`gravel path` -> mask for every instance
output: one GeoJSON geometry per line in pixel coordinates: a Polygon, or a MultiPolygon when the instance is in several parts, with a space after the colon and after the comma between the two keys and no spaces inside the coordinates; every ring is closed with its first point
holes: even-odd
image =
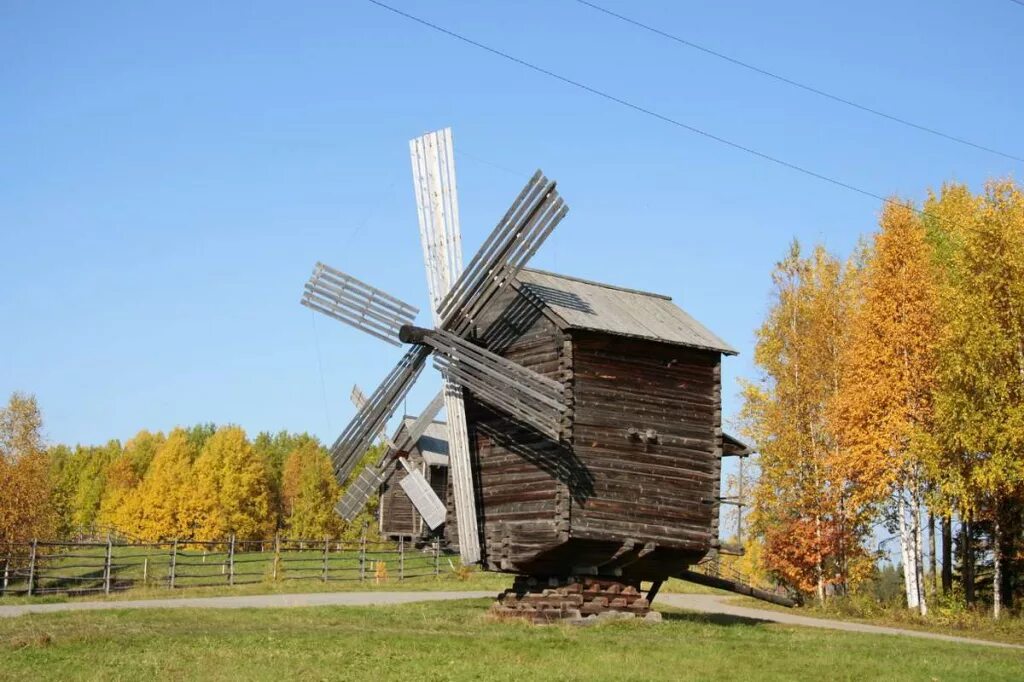
{"type": "MultiPolygon", "coordinates": [[[[73,601],[58,603],[0,605],[0,617],[12,617],[33,613],[48,613],[70,611],[152,608],[277,608],[311,606],[356,606],[401,604],[417,602],[495,597],[495,591],[424,591],[420,592],[350,592],[256,595],[162,599],[93,601],[73,601]]],[[[754,608],[730,603],[731,596],[693,594],[660,594],[655,602],[686,610],[717,615],[725,622],[755,624],[762,622],[872,634],[897,635],[960,643],[1018,649],[1024,646],[948,635],[803,616],[789,612],[754,608]]]]}
{"type": "Polygon", "coordinates": [[[691,611],[726,616],[733,622],[770,622],[807,627],[873,634],[897,635],[952,642],[1016,649],[1024,649],[1024,645],[1020,645],[927,632],[804,616],[789,612],[754,608],[728,603],[732,596],[693,594],[662,594],[656,598],[655,602],[691,611]]]}
{"type": "Polygon", "coordinates": [[[495,597],[495,591],[470,591],[460,592],[426,591],[410,592],[336,592],[296,594],[281,594],[134,600],[86,601],[72,601],[60,603],[22,604],[0,606],[0,617],[12,617],[32,613],[45,613],[88,610],[171,608],[273,608],[334,605],[355,606],[404,604],[414,602],[495,597]]]}

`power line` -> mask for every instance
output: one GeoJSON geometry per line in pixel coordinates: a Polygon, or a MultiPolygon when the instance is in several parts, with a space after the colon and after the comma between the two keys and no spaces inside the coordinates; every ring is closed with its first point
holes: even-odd
{"type": "MultiPolygon", "coordinates": [[[[719,52],[608,9],[587,0],[574,0],[579,4],[677,43],[786,84],[890,121],[970,147],[1016,161],[1024,162],[1024,158],[989,147],[879,110],[817,88],[719,52]]],[[[1010,0],[1023,6],[1024,0],[1010,0]]]]}
{"type": "Polygon", "coordinates": [[[646,108],[606,92],[569,78],[469,38],[460,34],[376,0],[366,0],[373,4],[419,24],[539,73],[651,117],[786,168],[862,195],[884,202],[892,201],[880,195],[844,181],[828,176],[727,139],[646,108]]]}

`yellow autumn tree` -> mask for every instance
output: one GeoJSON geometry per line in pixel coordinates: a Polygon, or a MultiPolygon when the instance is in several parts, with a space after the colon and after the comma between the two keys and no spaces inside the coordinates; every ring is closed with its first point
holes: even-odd
{"type": "Polygon", "coordinates": [[[1002,607],[1004,554],[1014,555],[1015,538],[1005,536],[1004,528],[1019,519],[1021,498],[1024,491],[1024,449],[1024,193],[1011,181],[988,182],[983,195],[976,198],[964,185],[947,185],[925,205],[939,250],[943,286],[941,300],[944,320],[935,404],[937,431],[934,474],[945,497],[967,518],[983,517],[992,523],[994,579],[993,614],[998,618],[1002,607]]]}
{"type": "MultiPolygon", "coordinates": [[[[127,533],[152,541],[190,538],[194,534],[192,513],[188,507],[195,485],[192,467],[198,453],[186,430],[177,427],[156,445],[152,459],[139,485],[128,492],[112,516],[113,524],[127,533]]],[[[143,447],[140,440],[138,447],[143,447]]]]}
{"type": "Polygon", "coordinates": [[[315,539],[325,537],[337,537],[341,529],[341,519],[333,509],[340,495],[340,487],[335,478],[330,461],[325,451],[315,440],[308,438],[291,451],[284,463],[281,489],[285,522],[289,533],[293,537],[315,539]]]}
{"type": "Polygon", "coordinates": [[[14,392],[5,407],[0,408],[0,545],[12,542],[23,542],[35,537],[47,537],[53,532],[57,519],[50,504],[51,487],[50,466],[42,439],[42,416],[34,397],[14,392]]]}
{"type": "Polygon", "coordinates": [[[271,488],[265,462],[254,450],[240,426],[221,427],[206,440],[194,469],[196,483],[188,507],[191,511],[195,525],[195,539],[209,541],[222,540],[233,534],[242,539],[266,538],[274,533],[274,517],[271,505],[271,488]]]}
{"type": "Polygon", "coordinates": [[[833,467],[837,447],[826,422],[826,409],[838,386],[840,357],[848,310],[848,289],[843,265],[819,246],[809,257],[803,257],[796,242],[773,273],[774,301],[765,322],[758,331],[754,359],[762,375],[759,381],[744,385],[743,429],[758,447],[760,476],[754,490],[752,528],[762,542],[761,565],[800,591],[813,592],[822,600],[830,583],[841,589],[865,574],[866,555],[861,541],[867,530],[857,509],[847,503],[849,484],[833,467]]]}
{"type": "Polygon", "coordinates": [[[162,433],[152,434],[144,429],[126,443],[122,451],[116,455],[106,468],[104,486],[96,521],[102,526],[110,527],[125,533],[130,533],[129,529],[122,527],[121,522],[123,516],[121,508],[130,494],[142,481],[150,464],[163,441],[164,437],[162,433]]]}
{"type": "Polygon", "coordinates": [[[932,394],[935,384],[939,325],[937,288],[925,229],[911,205],[891,200],[885,204],[860,283],[858,305],[852,316],[842,359],[840,383],[830,411],[831,427],[840,442],[836,464],[853,483],[851,502],[857,506],[873,504],[882,505],[892,526],[899,534],[908,607],[926,613],[923,584],[923,549],[921,521],[926,481],[923,450],[932,428],[932,394]]]}

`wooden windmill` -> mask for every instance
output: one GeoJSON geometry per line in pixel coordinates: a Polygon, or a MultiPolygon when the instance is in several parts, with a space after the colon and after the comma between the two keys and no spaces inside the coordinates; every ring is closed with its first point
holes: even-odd
{"type": "MultiPolygon", "coordinates": [[[[339,509],[345,518],[350,520],[362,510],[377,485],[380,497],[377,510],[379,531],[383,537],[417,540],[433,534],[438,528],[437,506],[433,503],[425,504],[415,495],[423,486],[409,487],[418,476],[410,473],[414,468],[421,474],[440,501],[447,497],[449,453],[447,423],[431,419],[440,405],[442,396],[438,395],[426,409],[428,414],[417,417],[404,415],[393,437],[383,432],[379,435],[379,442],[385,449],[383,454],[374,462],[366,466],[340,501],[339,509]],[[435,515],[424,520],[421,507],[435,515]]],[[[350,397],[358,410],[368,400],[359,387],[354,386],[350,397]]]]}
{"type": "Polygon", "coordinates": [[[430,355],[447,381],[443,392],[448,416],[453,508],[445,529],[466,562],[519,576],[513,589],[501,597],[499,613],[536,619],[575,617],[613,607],[643,614],[650,605],[640,592],[641,580],[659,584],[669,576],[692,577],[687,570],[718,547],[717,530],[722,457],[726,452],[721,425],[721,359],[736,351],[664,296],[525,268],[526,263],[568,211],[554,184],[539,171],[529,181],[466,268],[459,274],[458,218],[450,135],[446,131],[413,141],[413,169],[434,323],[431,329],[413,326],[414,308],[373,287],[318,264],[302,303],[393,344],[411,346],[330,449],[337,473],[343,481],[410,388],[430,355]]]}

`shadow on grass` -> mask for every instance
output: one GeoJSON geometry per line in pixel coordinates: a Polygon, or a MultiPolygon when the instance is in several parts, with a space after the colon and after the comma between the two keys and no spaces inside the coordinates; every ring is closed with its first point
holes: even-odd
{"type": "Polygon", "coordinates": [[[699,613],[679,611],[662,611],[663,621],[672,622],[689,622],[695,624],[731,627],[736,626],[756,626],[772,624],[772,621],[735,615],[712,613],[699,613]]]}

